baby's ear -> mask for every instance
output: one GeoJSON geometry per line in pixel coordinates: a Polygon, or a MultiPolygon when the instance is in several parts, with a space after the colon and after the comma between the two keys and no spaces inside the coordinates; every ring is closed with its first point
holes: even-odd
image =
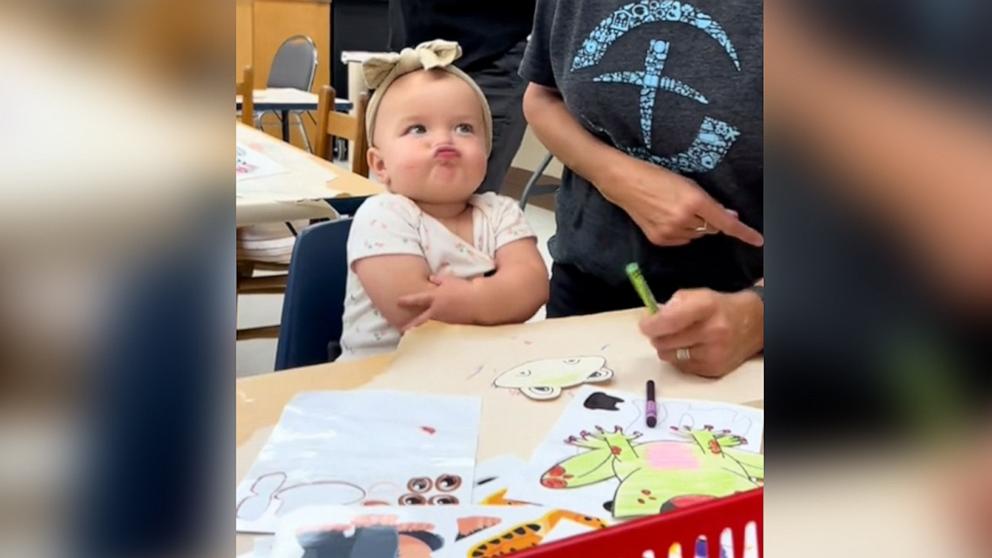
{"type": "Polygon", "coordinates": [[[371,172],[375,174],[376,178],[385,185],[389,185],[389,178],[384,159],[382,157],[378,149],[374,147],[370,147],[367,152],[367,161],[371,172]]]}

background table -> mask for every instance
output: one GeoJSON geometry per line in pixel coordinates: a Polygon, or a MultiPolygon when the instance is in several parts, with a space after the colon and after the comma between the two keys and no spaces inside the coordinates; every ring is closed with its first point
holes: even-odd
{"type": "MultiPolygon", "coordinates": [[[[253,95],[254,110],[258,112],[269,111],[279,111],[281,115],[282,137],[284,141],[289,142],[289,111],[305,111],[318,110],[318,94],[292,88],[269,88],[254,90],[253,95]]],[[[335,110],[341,112],[350,112],[354,105],[349,99],[335,98],[335,110]]],[[[242,109],[242,95],[236,95],[235,103],[237,111],[242,109]]]]}
{"type": "Polygon", "coordinates": [[[246,180],[236,186],[236,191],[243,190],[236,197],[236,220],[237,226],[261,223],[332,217],[335,213],[324,200],[332,198],[363,197],[383,192],[383,186],[256,129],[238,122],[236,126],[237,142],[248,146],[280,164],[287,172],[246,180]],[[263,189],[278,195],[278,199],[243,193],[249,182],[251,190],[263,189]]]}

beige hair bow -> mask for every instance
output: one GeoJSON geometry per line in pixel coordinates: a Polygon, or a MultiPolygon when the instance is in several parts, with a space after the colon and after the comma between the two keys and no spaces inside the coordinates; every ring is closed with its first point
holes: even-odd
{"type": "Polygon", "coordinates": [[[366,114],[366,131],[369,145],[374,146],[374,132],[376,116],[382,99],[389,87],[397,78],[414,71],[438,69],[448,72],[468,83],[478,96],[483,108],[483,121],[487,152],[491,150],[492,138],[491,112],[484,94],[472,78],[452,64],[462,55],[461,46],[454,42],[437,39],[422,43],[415,48],[405,48],[399,53],[391,53],[370,57],[363,65],[363,73],[367,86],[374,91],[369,102],[366,114]]]}

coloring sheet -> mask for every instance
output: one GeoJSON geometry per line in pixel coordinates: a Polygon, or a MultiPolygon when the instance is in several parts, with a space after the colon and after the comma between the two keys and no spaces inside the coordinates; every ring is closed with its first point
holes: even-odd
{"type": "Polygon", "coordinates": [[[286,516],[279,524],[270,556],[274,558],[318,558],[328,556],[336,558],[491,558],[568,537],[605,528],[605,523],[600,519],[566,511],[536,507],[450,506],[446,507],[383,507],[369,508],[323,507],[305,508],[286,516]]]}
{"type": "Polygon", "coordinates": [[[387,391],[358,391],[300,393],[287,404],[278,424],[236,491],[236,529],[242,532],[274,532],[277,520],[294,509],[315,505],[416,505],[437,506],[470,503],[472,494],[481,402],[479,398],[440,396],[387,391]]]}
{"type": "Polygon", "coordinates": [[[497,327],[461,326],[432,322],[405,333],[389,370],[373,379],[366,387],[485,397],[478,458],[482,461],[506,453],[528,461],[534,451],[583,387],[643,393],[646,380],[655,380],[661,397],[711,399],[743,403],[763,400],[763,363],[759,360],[750,361],[720,380],[685,374],[659,359],[653,347],[637,328],[645,313],[644,308],[497,327]]]}
{"type": "Polygon", "coordinates": [[[528,469],[513,481],[505,497],[542,505],[566,508],[588,514],[607,514],[622,519],[654,514],[716,497],[726,496],[762,486],[764,477],[763,457],[760,453],[763,430],[763,412],[758,409],[711,401],[658,398],[658,425],[652,429],[645,425],[645,395],[587,387],[579,391],[546,439],[534,453],[528,469]]]}
{"type": "Polygon", "coordinates": [[[472,500],[473,504],[488,505],[520,505],[525,503],[506,500],[505,496],[509,486],[527,467],[527,462],[512,455],[501,455],[480,463],[475,467],[475,483],[472,500]]]}
{"type": "Polygon", "coordinates": [[[236,145],[236,181],[238,182],[286,172],[284,167],[258,151],[245,144],[238,142],[236,145]]]}

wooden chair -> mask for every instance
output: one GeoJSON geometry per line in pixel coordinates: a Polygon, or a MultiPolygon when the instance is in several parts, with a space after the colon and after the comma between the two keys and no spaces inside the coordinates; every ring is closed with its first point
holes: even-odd
{"type": "Polygon", "coordinates": [[[347,139],[353,143],[350,149],[352,154],[351,172],[365,177],[369,177],[369,169],[366,155],[368,148],[365,126],[366,109],[368,102],[368,93],[363,93],[356,104],[354,116],[334,111],[335,105],[336,93],[334,88],[328,85],[323,85],[319,94],[315,155],[333,161],[333,138],[347,139]]]}
{"type": "Polygon", "coordinates": [[[241,121],[245,124],[252,127],[255,125],[253,95],[254,87],[254,78],[253,69],[251,65],[244,67],[243,80],[236,84],[236,93],[242,95],[241,121]]]}
{"type": "MultiPolygon", "coordinates": [[[[332,87],[326,85],[321,88],[318,107],[316,141],[316,155],[329,160],[333,159],[333,137],[352,141],[351,152],[353,153],[351,171],[365,177],[369,177],[369,167],[365,156],[368,146],[365,129],[365,115],[368,99],[367,94],[363,94],[356,105],[355,115],[350,115],[335,111],[336,92],[332,87]]],[[[281,294],[285,292],[288,277],[288,273],[284,273],[255,276],[254,270],[281,271],[288,272],[289,265],[239,259],[237,273],[237,294],[281,294]]],[[[279,325],[240,329],[236,332],[238,340],[279,337],[279,325]]]]}

